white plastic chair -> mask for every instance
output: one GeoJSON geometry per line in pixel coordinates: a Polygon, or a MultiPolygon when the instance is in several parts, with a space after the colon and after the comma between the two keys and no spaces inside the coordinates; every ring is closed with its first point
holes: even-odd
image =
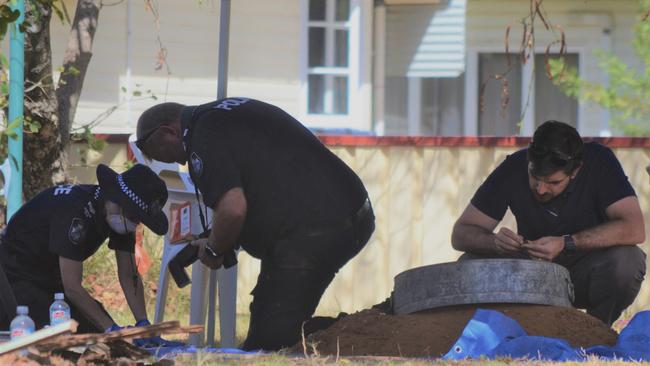
{"type": "MultiPolygon", "coordinates": [[[[237,266],[228,269],[210,270],[199,261],[192,265],[190,307],[190,324],[205,324],[207,314],[207,346],[214,346],[216,302],[216,292],[218,284],[221,347],[228,348],[235,348],[237,266]]],[[[129,145],[137,162],[147,165],[164,180],[171,177],[180,178],[182,188],[170,188],[168,183],[169,200],[165,206],[165,213],[169,216],[171,203],[190,202],[191,207],[190,211],[191,233],[199,235],[202,231],[199,215],[199,204],[197,203],[193,185],[188,173],[179,171],[179,164],[154,161],[147,161],[135,144],[136,136],[132,134],[129,138],[129,145]]],[[[167,268],[169,262],[186,244],[171,245],[168,233],[164,238],[164,245],[156,299],[154,323],[159,323],[163,321],[169,283],[171,275],[167,268]]],[[[206,337],[202,334],[192,334],[189,338],[189,343],[196,346],[202,346],[206,344],[206,337]]],[[[207,220],[211,220],[211,211],[209,208],[207,220]]]]}

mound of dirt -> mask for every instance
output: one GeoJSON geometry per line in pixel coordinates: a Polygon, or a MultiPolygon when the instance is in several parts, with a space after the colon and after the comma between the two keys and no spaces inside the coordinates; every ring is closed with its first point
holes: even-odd
{"type": "MultiPolygon", "coordinates": [[[[561,338],[565,339],[574,347],[587,347],[595,345],[615,345],[618,334],[599,320],[583,312],[571,308],[537,305],[515,304],[480,304],[442,308],[408,315],[389,315],[376,309],[366,310],[344,317],[327,329],[310,335],[307,340],[307,345],[314,344],[319,354],[326,355],[357,356],[437,357],[445,354],[457,339],[477,308],[497,310],[518,321],[529,335],[561,338]]],[[[299,344],[294,347],[294,352],[303,352],[303,345],[299,344]]]]}

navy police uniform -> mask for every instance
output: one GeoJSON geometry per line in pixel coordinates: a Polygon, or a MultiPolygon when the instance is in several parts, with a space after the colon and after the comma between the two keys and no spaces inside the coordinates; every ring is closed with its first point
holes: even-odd
{"type": "MultiPolygon", "coordinates": [[[[30,315],[39,329],[49,323],[49,308],[56,292],[64,292],[59,265],[59,256],[81,262],[93,255],[108,238],[109,248],[134,253],[135,237],[133,233],[121,235],[111,230],[106,222],[104,213],[104,201],[100,186],[94,185],[63,185],[49,188],[41,192],[18,210],[8,223],[0,242],[0,261],[19,305],[29,305],[30,315]]],[[[103,329],[98,329],[70,303],[72,317],[79,322],[79,332],[103,332],[103,329]]],[[[0,328],[6,329],[15,314],[0,314],[0,328]]]]}
{"type": "Polygon", "coordinates": [[[244,349],[277,349],[295,344],[300,338],[301,324],[311,318],[322,295],[340,268],[363,248],[374,229],[374,217],[367,193],[360,179],[348,166],[329,150],[302,124],[278,107],[248,98],[228,98],[204,105],[185,107],[180,114],[184,145],[190,167],[190,175],[202,194],[205,205],[213,208],[227,190],[238,187],[242,188],[247,202],[247,215],[237,243],[254,257],[261,259],[261,270],[253,294],[250,326],[244,349]]]}
{"type": "MultiPolygon", "coordinates": [[[[635,196],[635,192],[615,155],[609,148],[594,142],[584,144],[583,166],[562,194],[547,203],[538,202],[529,187],[527,149],[521,150],[507,157],[489,176],[477,191],[471,201],[472,205],[495,220],[502,220],[507,209],[511,210],[516,219],[518,232],[527,240],[536,240],[542,237],[574,234],[607,222],[606,210],[608,206],[628,196],[635,196]]],[[[645,253],[637,246],[614,246],[602,250],[578,252],[572,255],[560,254],[554,261],[569,269],[575,292],[574,306],[587,309],[588,313],[609,324],[616,320],[624,309],[634,301],[645,275],[645,253]]],[[[464,259],[477,256],[464,255],[464,259]]]]}

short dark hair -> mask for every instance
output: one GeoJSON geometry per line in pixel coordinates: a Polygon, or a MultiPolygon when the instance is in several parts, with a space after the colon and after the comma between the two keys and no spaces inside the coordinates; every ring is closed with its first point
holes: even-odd
{"type": "Polygon", "coordinates": [[[140,139],[159,127],[163,125],[169,125],[179,118],[182,110],[185,105],[173,102],[167,102],[155,105],[144,111],[138,119],[136,135],[138,140],[140,139]]]}
{"type": "Polygon", "coordinates": [[[531,143],[527,152],[528,160],[531,164],[531,173],[536,176],[546,176],[561,170],[565,172],[567,175],[572,173],[582,164],[583,150],[583,142],[577,130],[573,127],[566,123],[553,120],[549,120],[540,125],[535,132],[531,143]]]}
{"type": "MultiPolygon", "coordinates": [[[[151,107],[143,112],[141,116],[139,117],[136,130],[136,146],[140,147],[160,126],[169,125],[180,118],[181,112],[185,105],[173,102],[165,102],[151,107]]],[[[146,152],[142,151],[146,155],[146,152]]]]}

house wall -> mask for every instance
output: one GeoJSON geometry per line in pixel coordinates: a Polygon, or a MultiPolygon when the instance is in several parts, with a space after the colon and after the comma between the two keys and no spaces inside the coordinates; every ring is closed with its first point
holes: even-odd
{"type": "MultiPolygon", "coordinates": [[[[383,104],[376,108],[376,116],[386,134],[410,134],[475,135],[481,133],[498,133],[479,125],[479,91],[488,78],[479,74],[479,53],[504,53],[506,28],[510,27],[509,50],[516,53],[519,49],[523,32],[522,20],[530,14],[530,2],[514,0],[468,0],[462,3],[466,10],[464,18],[444,13],[451,5],[407,6],[382,6],[385,17],[385,44],[383,76],[385,87],[376,90],[376,100],[383,104]],[[452,99],[444,100],[437,93],[427,94],[426,89],[432,82],[431,75],[424,79],[415,79],[409,68],[417,59],[449,60],[435,65],[431,63],[429,73],[444,72],[455,63],[466,67],[463,78],[453,79],[449,74],[437,87],[452,99]],[[466,43],[465,60],[457,61],[454,57],[454,42],[462,42],[463,38],[466,43]],[[434,118],[425,114],[427,110],[443,114],[434,118]],[[465,33],[458,31],[457,24],[465,24],[465,33]]],[[[548,45],[560,38],[561,28],[564,32],[569,52],[580,55],[579,73],[592,83],[607,84],[607,75],[599,68],[595,50],[611,51],[632,67],[641,67],[631,45],[634,25],[638,17],[638,0],[607,1],[545,0],[541,11],[553,29],[547,30],[538,15],[535,23],[536,53],[543,55],[548,45]]],[[[536,117],[534,104],[527,101],[535,101],[533,76],[544,69],[544,64],[534,65],[530,60],[521,71],[516,69],[511,72],[510,107],[515,107],[514,123],[520,123],[519,134],[531,136],[539,118],[571,119],[583,135],[606,136],[618,133],[610,128],[608,112],[592,104],[584,103],[579,106],[576,119],[571,105],[564,106],[572,113],[546,112],[543,117],[536,117]],[[520,121],[519,108],[512,103],[521,104],[521,110],[525,112],[520,121]]],[[[500,93],[501,89],[497,81],[491,81],[486,93],[500,93]]],[[[501,103],[498,96],[487,99],[487,103],[501,103]]],[[[560,45],[556,42],[551,49],[551,53],[557,53],[560,45]]],[[[496,72],[504,73],[509,69],[505,63],[496,72]]],[[[549,87],[541,85],[542,91],[549,87]]],[[[482,118],[491,118],[489,113],[482,118]]],[[[514,122],[505,120],[498,123],[514,122]]]]}
{"type": "MultiPolygon", "coordinates": [[[[638,2],[634,0],[616,1],[551,0],[543,2],[545,18],[552,24],[560,25],[564,31],[569,52],[578,52],[580,56],[579,73],[591,82],[606,83],[607,77],[598,67],[598,61],[593,52],[599,49],[609,50],[633,67],[641,66],[631,46],[634,24],[638,16],[638,2]]],[[[467,35],[468,67],[478,52],[505,52],[504,40],[507,26],[511,26],[510,35],[510,50],[516,52],[519,48],[523,31],[521,21],[529,12],[529,2],[514,0],[469,0],[467,7],[467,35]]],[[[579,124],[578,128],[582,135],[589,136],[608,134],[608,114],[599,107],[585,104],[578,111],[579,124]]],[[[535,47],[537,52],[543,53],[548,44],[559,37],[559,30],[547,31],[538,17],[535,27],[536,42],[535,47]]],[[[477,91],[482,79],[473,84],[473,80],[478,77],[468,70],[469,85],[473,85],[472,89],[477,91]]],[[[552,49],[556,53],[560,46],[556,44],[552,49]]]]}
{"type": "MultiPolygon", "coordinates": [[[[434,140],[422,138],[396,143],[368,138],[371,142],[367,144],[348,145],[340,143],[334,138],[326,141],[331,149],[357,172],[367,188],[375,211],[377,227],[368,246],[341,270],[321,301],[318,313],[350,312],[362,309],[384,300],[392,290],[394,276],[405,270],[419,266],[456,260],[460,253],[451,248],[450,240],[453,224],[483,180],[509,154],[528,143],[507,138],[490,145],[450,138],[439,143],[434,140]]],[[[638,195],[645,218],[650,218],[650,186],[645,167],[650,160],[650,143],[637,140],[637,147],[619,147],[614,150],[638,195]]],[[[238,281],[238,310],[246,313],[251,299],[250,292],[256,283],[260,262],[243,252],[239,254],[238,281]]],[[[81,182],[94,183],[94,165],[100,162],[109,164],[118,171],[124,170],[125,144],[109,144],[108,150],[101,156],[95,154],[88,160],[90,167],[82,168],[77,165],[72,173],[81,182]]],[[[646,308],[650,305],[650,286],[646,280],[631,312],[646,308]]],[[[517,228],[513,216],[508,212],[502,224],[510,228],[517,228]]],[[[650,240],[641,246],[648,253],[650,240]]],[[[646,232],[650,234],[649,220],[646,220],[646,232]]]]}
{"type": "MultiPolygon", "coordinates": [[[[158,0],[159,31],[152,12],[146,9],[144,1],[129,0],[113,6],[104,6],[100,13],[93,50],[93,56],[87,73],[76,119],[77,125],[89,123],[113,106],[120,107],[93,131],[97,133],[133,133],[139,114],[151,105],[163,101],[172,101],[188,104],[204,103],[216,98],[219,21],[219,1],[188,1],[158,0]],[[166,49],[169,69],[155,70],[158,52],[157,35],[166,49]],[[145,93],[149,89],[159,100],[139,97],[131,101],[130,109],[126,102],[130,94],[124,91],[130,87],[145,93]],[[131,11],[131,44],[127,43],[128,7],[131,11]],[[130,68],[130,84],[128,73],[130,68]]],[[[300,71],[299,66],[300,0],[239,0],[232,2],[231,9],[228,95],[243,95],[276,104],[294,115],[298,114],[300,71]]],[[[61,65],[70,27],[54,19],[51,25],[54,67],[56,71],[61,65]]],[[[65,1],[69,10],[74,13],[76,1],[65,1]]]]}
{"type": "MultiPolygon", "coordinates": [[[[139,114],[157,101],[144,97],[128,98],[134,90],[145,92],[149,90],[161,101],[177,101],[183,103],[200,103],[214,99],[216,95],[219,0],[185,2],[170,0],[158,0],[159,23],[143,1],[130,0],[102,7],[93,50],[93,56],[86,78],[76,118],[77,125],[89,123],[114,106],[119,107],[95,129],[95,133],[132,133],[139,114]],[[155,70],[159,49],[157,35],[165,48],[169,67],[155,70]]],[[[244,95],[276,104],[295,116],[304,118],[304,91],[301,84],[301,55],[302,11],[306,0],[240,0],[232,2],[229,74],[229,95],[244,95]]],[[[543,3],[547,19],[565,30],[569,52],[580,52],[580,72],[592,81],[605,82],[607,78],[598,67],[593,51],[597,49],[610,49],[631,66],[640,66],[631,46],[633,26],[637,15],[637,0],[606,1],[602,0],[548,0],[543,3]]],[[[469,104],[462,119],[467,121],[463,128],[445,130],[447,134],[464,133],[471,135],[476,133],[478,94],[480,82],[475,61],[479,52],[503,52],[505,29],[511,24],[511,49],[517,50],[522,32],[520,21],[529,11],[529,2],[516,0],[467,0],[466,23],[467,66],[465,103],[469,104]]],[[[361,31],[364,44],[361,55],[369,60],[362,62],[363,79],[359,87],[361,98],[353,106],[369,104],[371,84],[377,94],[386,82],[400,90],[399,95],[409,92],[401,71],[410,63],[419,43],[418,34],[425,32],[430,18],[438,8],[434,6],[387,6],[385,80],[370,80],[371,36],[375,20],[370,0],[359,0],[365,15],[361,31]]],[[[579,110],[580,130],[583,135],[605,135],[609,133],[607,113],[598,107],[584,104],[579,110]]],[[[61,63],[70,28],[54,19],[51,26],[55,76],[61,63]]],[[[375,115],[371,116],[367,105],[362,112],[347,121],[352,127],[369,129],[372,120],[383,125],[382,108],[375,108],[375,115]]],[[[537,51],[542,52],[555,35],[537,22],[537,51]]],[[[408,133],[406,120],[400,120],[399,126],[388,126],[377,130],[400,134],[408,133]]],[[[76,1],[66,0],[67,8],[74,13],[76,1]]],[[[406,112],[406,105],[391,106],[390,110],[406,112]]],[[[389,97],[387,104],[399,102],[389,97]]],[[[424,133],[434,133],[423,128],[424,133]]]]}

